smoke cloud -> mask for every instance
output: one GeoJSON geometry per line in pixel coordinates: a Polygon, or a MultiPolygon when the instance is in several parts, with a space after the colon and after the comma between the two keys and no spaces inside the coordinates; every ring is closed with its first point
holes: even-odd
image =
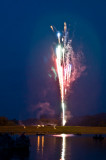
{"type": "Polygon", "coordinates": [[[42,115],[44,115],[52,117],[54,116],[55,112],[52,108],[49,102],[40,103],[42,102],[38,103],[38,104],[34,106],[34,104],[31,108],[30,106],[30,112],[31,112],[37,116],[35,117],[39,119],[42,115]]]}

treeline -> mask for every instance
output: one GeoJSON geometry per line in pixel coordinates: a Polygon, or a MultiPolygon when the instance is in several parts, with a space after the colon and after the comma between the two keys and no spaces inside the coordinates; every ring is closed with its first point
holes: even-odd
{"type": "MultiPolygon", "coordinates": [[[[9,119],[5,117],[0,117],[0,126],[11,126],[20,125],[24,126],[22,125],[28,126],[45,125],[54,125],[52,124],[59,125],[60,127],[61,123],[61,118],[59,116],[54,118],[46,117],[44,116],[39,119],[32,118],[24,120],[19,120],[19,121],[15,119],[11,120],[7,120],[9,119]]],[[[100,114],[89,116],[85,116],[75,117],[73,116],[68,122],[67,120],[66,126],[97,126],[106,127],[106,113],[102,113],[100,114]]]]}
{"type": "Polygon", "coordinates": [[[13,126],[18,125],[18,121],[15,119],[11,120],[7,120],[9,119],[5,117],[0,117],[0,126],[13,126]]]}
{"type": "Polygon", "coordinates": [[[49,118],[45,117],[45,118],[36,119],[32,118],[22,121],[19,122],[19,124],[30,125],[53,125],[51,124],[61,125],[61,120],[56,118],[49,118]]]}
{"type": "Polygon", "coordinates": [[[102,114],[98,114],[90,116],[84,116],[76,117],[72,117],[70,120],[67,124],[67,125],[76,126],[97,126],[106,127],[106,113],[100,113],[102,114]]]}
{"type": "MultiPolygon", "coordinates": [[[[77,117],[73,116],[70,120],[67,121],[66,126],[95,126],[106,127],[106,113],[102,113],[100,114],[89,116],[90,115],[85,116],[81,116],[77,117]]],[[[39,119],[33,119],[35,118],[24,120],[25,121],[20,121],[23,123],[21,124],[28,125],[53,125],[51,124],[61,125],[61,119],[59,116],[54,118],[46,117],[42,117],[39,119]]]]}

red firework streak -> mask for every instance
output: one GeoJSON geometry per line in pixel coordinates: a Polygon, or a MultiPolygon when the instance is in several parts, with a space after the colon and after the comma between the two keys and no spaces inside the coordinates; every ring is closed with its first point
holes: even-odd
{"type": "Polygon", "coordinates": [[[70,83],[74,82],[79,76],[80,78],[81,72],[82,72],[87,68],[84,66],[82,66],[81,62],[80,62],[83,55],[80,53],[75,54],[72,48],[71,44],[72,40],[68,40],[68,35],[67,26],[65,22],[64,25],[64,31],[62,35],[60,32],[57,32],[56,28],[52,26],[51,27],[54,33],[56,30],[58,39],[58,44],[56,48],[55,57],[55,69],[53,70],[56,70],[59,81],[60,91],[61,95],[61,99],[62,115],[62,125],[64,126],[66,122],[66,107],[65,102],[68,91],[70,87],[70,83]]]}
{"type": "Polygon", "coordinates": [[[62,125],[64,126],[66,122],[65,109],[65,99],[67,92],[68,89],[70,85],[71,68],[70,59],[70,52],[68,50],[68,37],[67,26],[65,22],[64,25],[64,33],[62,39],[61,36],[60,32],[57,32],[58,42],[58,44],[56,48],[56,71],[58,76],[60,89],[61,96],[61,100],[62,114],[62,125]]]}

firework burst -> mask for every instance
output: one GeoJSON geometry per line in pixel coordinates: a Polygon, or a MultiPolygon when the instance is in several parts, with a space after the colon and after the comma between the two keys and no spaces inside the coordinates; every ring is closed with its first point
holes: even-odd
{"type": "Polygon", "coordinates": [[[80,76],[81,72],[85,69],[81,64],[79,60],[79,54],[75,55],[73,50],[71,44],[72,41],[68,39],[68,35],[67,26],[65,22],[64,25],[64,31],[62,36],[60,32],[57,32],[56,28],[55,29],[52,25],[51,28],[53,31],[53,33],[56,29],[58,41],[58,44],[56,48],[55,55],[55,68],[54,68],[57,74],[59,81],[60,90],[61,98],[62,116],[62,125],[64,126],[66,122],[66,116],[65,111],[66,113],[66,107],[65,103],[66,97],[70,88],[70,85],[74,80],[80,76]]]}

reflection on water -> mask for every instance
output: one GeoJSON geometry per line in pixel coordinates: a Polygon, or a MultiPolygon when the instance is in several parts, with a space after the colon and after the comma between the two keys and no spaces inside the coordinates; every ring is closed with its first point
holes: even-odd
{"type": "Polygon", "coordinates": [[[65,160],[65,155],[66,143],[66,135],[64,134],[62,134],[62,145],[61,158],[60,160],[65,160]]]}
{"type": "MultiPolygon", "coordinates": [[[[66,160],[65,155],[66,157],[65,153],[66,155],[66,146],[67,142],[66,141],[66,137],[73,137],[75,135],[71,134],[63,134],[59,135],[53,135],[57,137],[62,137],[61,151],[61,159],[59,160],[66,160]]],[[[71,149],[71,148],[70,147],[70,149],[71,149]]]]}
{"type": "MultiPolygon", "coordinates": [[[[61,159],[59,160],[65,160],[65,156],[66,142],[66,135],[64,134],[60,134],[62,135],[58,135],[54,137],[62,137],[61,151],[61,159]]],[[[43,156],[44,142],[44,138],[46,137],[42,136],[37,136],[37,152],[41,152],[43,156]]]]}
{"type": "Polygon", "coordinates": [[[106,158],[106,153],[105,155],[106,147],[106,138],[102,141],[96,141],[91,137],[93,136],[78,136],[62,134],[60,135],[47,135],[43,136],[43,135],[36,136],[32,136],[30,137],[31,141],[31,150],[29,160],[35,160],[33,159],[40,160],[80,160],[78,159],[85,160],[95,160],[93,159],[100,160],[105,160],[106,158]]]}
{"type": "Polygon", "coordinates": [[[42,154],[43,154],[44,142],[44,136],[42,136],[42,154]]]}
{"type": "Polygon", "coordinates": [[[40,136],[38,136],[37,139],[37,150],[39,153],[40,141],[40,136]]]}
{"type": "Polygon", "coordinates": [[[40,135],[30,136],[30,140],[31,144],[30,148],[30,152],[28,153],[22,151],[22,152],[15,153],[11,151],[5,152],[7,151],[1,151],[0,149],[0,160],[81,160],[105,160],[106,158],[106,139],[105,137],[103,141],[94,140],[92,137],[93,136],[77,136],[62,134],[60,135],[40,135]]]}
{"type": "MultiPolygon", "coordinates": [[[[41,151],[40,150],[40,146],[41,148],[42,153],[43,155],[44,142],[44,136],[37,136],[37,152],[41,151]]],[[[35,143],[35,145],[36,145],[36,144],[35,143]]]]}

